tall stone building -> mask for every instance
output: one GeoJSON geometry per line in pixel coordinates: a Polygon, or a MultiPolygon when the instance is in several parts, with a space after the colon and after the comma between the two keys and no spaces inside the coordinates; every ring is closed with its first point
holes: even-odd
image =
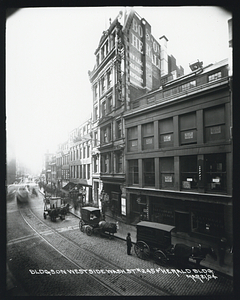
{"type": "Polygon", "coordinates": [[[130,109],[132,100],[158,88],[161,84],[161,78],[166,77],[183,75],[183,69],[177,67],[174,57],[167,54],[167,39],[164,35],[158,42],[151,33],[151,26],[145,19],[140,17],[135,11],[130,9],[120,13],[104,32],[101,37],[97,48],[95,52],[96,59],[96,63],[92,71],[89,71],[89,78],[92,86],[93,96],[93,112],[92,135],[93,143],[92,148],[93,178],[93,197],[100,205],[103,201],[109,204],[114,214],[122,215],[126,214],[125,155],[125,127],[123,115],[126,111],[130,109]]]}

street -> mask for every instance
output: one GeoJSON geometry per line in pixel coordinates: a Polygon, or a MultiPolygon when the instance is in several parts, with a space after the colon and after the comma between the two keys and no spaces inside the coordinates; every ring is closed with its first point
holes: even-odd
{"type": "Polygon", "coordinates": [[[220,275],[209,269],[177,269],[173,266],[165,267],[160,266],[151,261],[140,260],[133,251],[131,256],[127,255],[126,242],[117,238],[111,239],[103,237],[96,233],[89,236],[79,230],[79,218],[69,213],[64,221],[59,219],[53,223],[48,216],[44,221],[43,214],[43,196],[39,193],[38,197],[32,197],[26,205],[18,205],[15,199],[7,201],[7,265],[13,278],[13,284],[7,287],[7,294],[11,296],[25,295],[32,296],[93,296],[97,295],[104,296],[110,295],[139,296],[156,295],[160,296],[169,295],[231,295],[233,291],[233,282],[231,278],[220,275]]]}

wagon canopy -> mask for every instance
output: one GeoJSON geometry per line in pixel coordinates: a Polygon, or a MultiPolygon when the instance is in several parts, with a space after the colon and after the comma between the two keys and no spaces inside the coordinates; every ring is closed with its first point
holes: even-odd
{"type": "Polygon", "coordinates": [[[86,210],[91,212],[96,211],[100,211],[100,209],[95,207],[82,207],[82,210],[86,210]]]}
{"type": "Polygon", "coordinates": [[[175,226],[168,225],[160,223],[144,221],[142,221],[136,224],[137,227],[146,227],[160,230],[170,232],[174,229],[175,229],[175,226]]]}

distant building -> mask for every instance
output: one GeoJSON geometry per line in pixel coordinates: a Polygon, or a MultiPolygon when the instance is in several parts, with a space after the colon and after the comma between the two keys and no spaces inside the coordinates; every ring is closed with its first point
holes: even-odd
{"type": "Polygon", "coordinates": [[[63,187],[69,182],[70,176],[69,156],[69,143],[70,142],[66,141],[65,142],[58,145],[58,149],[56,153],[56,171],[57,187],[59,190],[63,187]]]}
{"type": "Polygon", "coordinates": [[[70,183],[74,184],[84,195],[84,201],[88,203],[88,202],[92,202],[92,158],[91,153],[92,123],[91,118],[78,127],[71,131],[69,135],[69,162],[70,172],[69,179],[70,183]]]}

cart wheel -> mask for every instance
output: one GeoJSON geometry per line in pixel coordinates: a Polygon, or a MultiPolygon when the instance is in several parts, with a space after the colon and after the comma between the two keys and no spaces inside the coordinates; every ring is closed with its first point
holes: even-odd
{"type": "Polygon", "coordinates": [[[80,220],[79,223],[79,227],[81,232],[84,232],[84,227],[83,229],[84,224],[82,220],[80,220]]]}
{"type": "Polygon", "coordinates": [[[143,241],[139,241],[135,244],[134,249],[136,254],[139,258],[144,259],[144,260],[148,258],[150,254],[150,249],[148,245],[144,242],[143,241]]]}
{"type": "Polygon", "coordinates": [[[88,225],[87,227],[86,225],[86,232],[88,236],[91,236],[93,232],[93,231],[92,227],[88,225]]]}
{"type": "Polygon", "coordinates": [[[158,250],[154,252],[154,259],[157,264],[162,265],[166,265],[167,263],[167,258],[165,254],[165,253],[160,250],[158,250]]]}

